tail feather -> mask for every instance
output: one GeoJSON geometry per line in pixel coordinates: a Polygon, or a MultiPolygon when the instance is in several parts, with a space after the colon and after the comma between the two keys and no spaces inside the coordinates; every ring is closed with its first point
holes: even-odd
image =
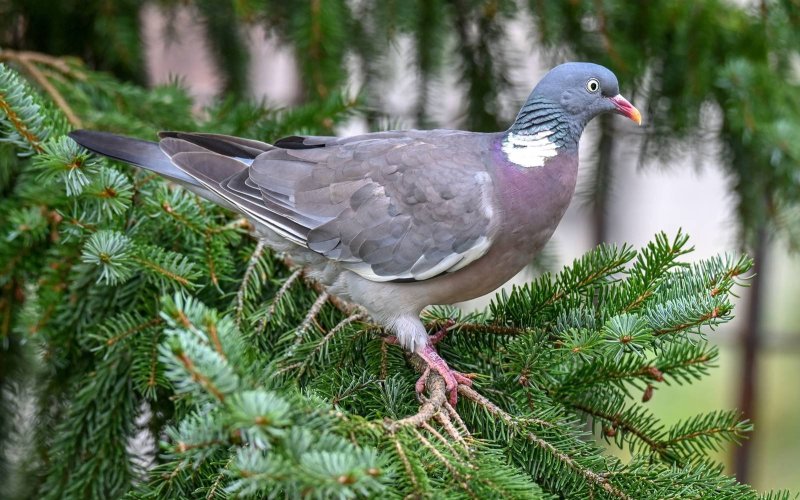
{"type": "Polygon", "coordinates": [[[194,177],[175,165],[170,158],[161,148],[159,143],[126,137],[106,132],[86,130],[77,130],[69,133],[69,137],[88,150],[156,173],[185,187],[189,190],[208,200],[238,212],[242,211],[232,203],[206,187],[194,177]]]}
{"type": "Polygon", "coordinates": [[[86,130],[77,130],[69,133],[69,137],[82,146],[90,151],[152,171],[184,185],[191,185],[200,186],[199,182],[182,170],[174,165],[170,159],[161,149],[159,143],[126,137],[106,132],[86,130]]]}

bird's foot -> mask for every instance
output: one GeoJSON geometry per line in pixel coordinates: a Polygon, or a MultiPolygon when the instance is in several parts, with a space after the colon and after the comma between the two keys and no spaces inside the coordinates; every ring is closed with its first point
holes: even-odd
{"type": "Polygon", "coordinates": [[[454,408],[457,402],[458,385],[472,386],[472,380],[469,375],[463,374],[450,368],[441,356],[439,355],[434,346],[429,344],[416,353],[427,365],[422,375],[415,384],[415,388],[418,395],[421,395],[425,390],[427,380],[432,370],[436,371],[445,381],[445,390],[449,395],[449,402],[454,408]]]}
{"type": "MultiPolygon", "coordinates": [[[[471,375],[463,374],[450,368],[444,360],[438,353],[434,346],[444,339],[449,330],[456,322],[451,319],[447,319],[437,333],[433,334],[428,337],[428,343],[420,350],[415,352],[427,365],[422,375],[417,381],[415,385],[416,392],[420,397],[425,392],[427,379],[430,375],[432,369],[444,379],[445,383],[445,389],[449,396],[449,401],[452,406],[456,406],[458,385],[464,385],[471,386],[472,382],[471,375]]],[[[396,336],[391,335],[383,337],[383,341],[388,344],[398,344],[400,343],[396,336]]]]}

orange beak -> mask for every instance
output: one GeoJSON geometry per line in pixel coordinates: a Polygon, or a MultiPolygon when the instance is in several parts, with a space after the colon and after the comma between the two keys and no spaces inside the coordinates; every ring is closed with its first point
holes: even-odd
{"type": "Polygon", "coordinates": [[[617,113],[627,117],[635,122],[640,126],[642,122],[641,114],[638,109],[633,106],[630,102],[621,95],[617,95],[610,98],[616,108],[617,113]]]}

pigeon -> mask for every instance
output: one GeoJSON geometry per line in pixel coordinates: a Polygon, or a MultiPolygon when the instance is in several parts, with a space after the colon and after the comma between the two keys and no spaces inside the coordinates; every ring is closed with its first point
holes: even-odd
{"type": "Polygon", "coordinates": [[[209,200],[237,212],[252,222],[255,235],[271,248],[286,255],[337,297],[361,306],[392,335],[390,340],[420,357],[428,366],[415,388],[421,392],[431,371],[442,376],[450,401],[455,407],[458,384],[471,384],[471,378],[449,367],[434,347],[440,335],[429,336],[419,317],[424,307],[462,302],[494,291],[529,264],[553,234],[574,193],[578,169],[578,143],[585,126],[595,116],[608,112],[620,114],[641,125],[641,113],[619,93],[618,78],[608,69],[597,64],[573,62],[554,67],[538,82],[507,132],[487,133],[440,129],[374,132],[348,137],[290,136],[270,144],[256,140],[208,133],[161,132],[157,143],[97,131],[77,130],[68,135],[88,150],[158,173],[209,200]]]}

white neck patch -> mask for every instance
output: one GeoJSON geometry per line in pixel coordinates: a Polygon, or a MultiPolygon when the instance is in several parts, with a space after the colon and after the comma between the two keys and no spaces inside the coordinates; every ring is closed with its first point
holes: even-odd
{"type": "Polygon", "coordinates": [[[542,131],[535,134],[516,134],[509,132],[502,144],[501,148],[509,160],[519,166],[527,168],[538,167],[544,166],[546,159],[553,157],[557,155],[557,145],[547,138],[554,133],[551,131],[542,131]]]}

